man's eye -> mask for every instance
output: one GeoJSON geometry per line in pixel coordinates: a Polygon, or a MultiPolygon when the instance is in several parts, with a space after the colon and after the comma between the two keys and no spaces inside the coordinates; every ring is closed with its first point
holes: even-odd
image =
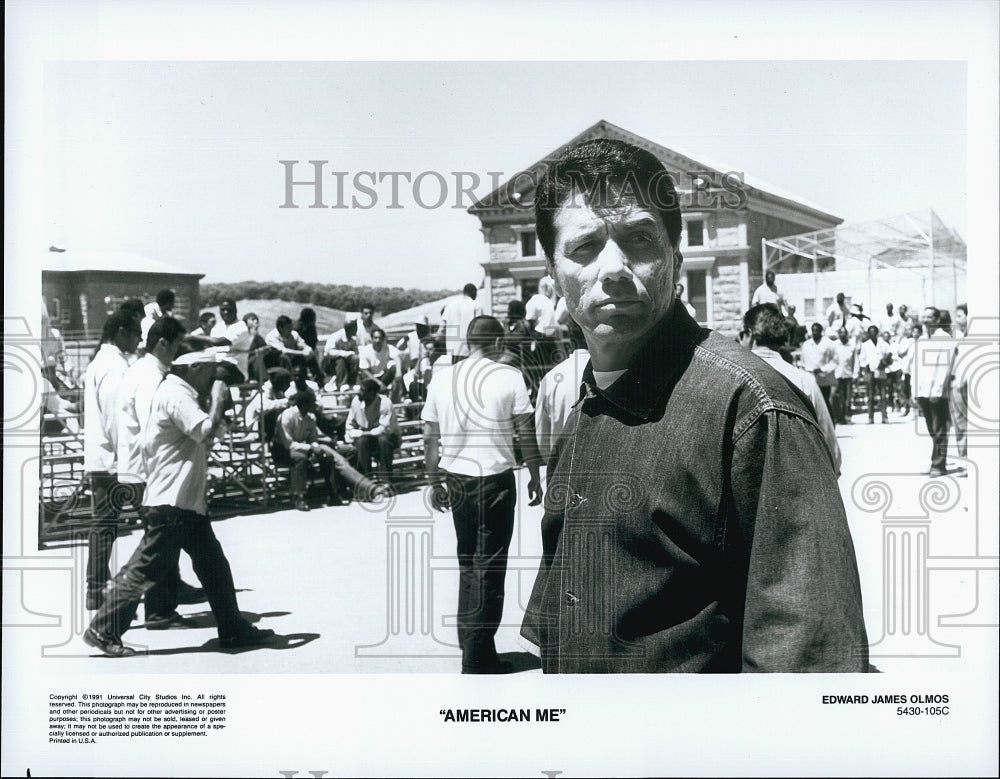
{"type": "Polygon", "coordinates": [[[639,245],[643,246],[651,244],[655,241],[655,236],[649,233],[643,232],[642,232],[631,235],[629,241],[635,245],[639,245]]]}

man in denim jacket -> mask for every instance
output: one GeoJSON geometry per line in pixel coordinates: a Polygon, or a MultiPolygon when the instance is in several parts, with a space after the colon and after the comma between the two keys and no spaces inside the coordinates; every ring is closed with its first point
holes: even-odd
{"type": "Polygon", "coordinates": [[[592,361],[585,371],[579,399],[550,459],[543,525],[543,557],[521,633],[539,647],[545,672],[843,672],[868,670],[867,643],[855,555],[831,459],[812,413],[783,377],[734,342],[697,325],[673,297],[682,259],[677,250],[682,223],[675,190],[661,163],[649,153],[617,140],[594,140],[572,147],[551,167],[536,194],[537,233],[559,293],[566,297],[569,314],[583,329],[592,361]]]}

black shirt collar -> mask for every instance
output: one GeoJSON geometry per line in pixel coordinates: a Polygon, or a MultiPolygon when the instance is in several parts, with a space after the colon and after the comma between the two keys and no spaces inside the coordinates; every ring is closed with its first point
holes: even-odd
{"type": "Polygon", "coordinates": [[[587,365],[583,375],[582,391],[584,400],[600,397],[628,413],[647,420],[672,389],[690,361],[695,345],[706,338],[709,331],[700,327],[691,317],[683,306],[675,300],[670,309],[653,331],[625,373],[606,390],[599,389],[594,378],[592,362],[587,365]]]}

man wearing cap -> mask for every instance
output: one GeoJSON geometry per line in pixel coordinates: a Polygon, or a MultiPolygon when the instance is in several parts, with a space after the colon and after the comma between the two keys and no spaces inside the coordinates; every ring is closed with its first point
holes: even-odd
{"type": "Polygon", "coordinates": [[[203,586],[216,622],[220,646],[225,649],[259,645],[275,634],[270,630],[261,630],[249,624],[239,613],[230,565],[214,533],[206,511],[207,446],[222,425],[224,401],[230,393],[225,384],[218,380],[215,350],[193,351],[199,344],[184,344],[173,362],[173,367],[154,394],[142,448],[147,467],[147,484],[142,504],[145,508],[146,530],[132,557],[113,580],[103,606],[97,612],[82,639],[111,658],[135,655],[135,649],[124,646],[121,639],[144,592],[154,582],[164,580],[182,548],[190,555],[195,572],[203,586]],[[203,411],[198,399],[202,396],[209,396],[209,412],[203,411]]]}
{"type": "Polygon", "coordinates": [[[535,193],[536,228],[550,274],[585,336],[591,358],[583,376],[578,403],[548,464],[541,562],[522,626],[522,635],[539,647],[543,672],[579,673],[868,671],[867,642],[855,554],[833,463],[815,416],[793,386],[775,370],[730,339],[697,325],[673,295],[681,269],[682,218],[674,185],[662,162],[652,153],[615,139],[597,139],[570,146],[549,166],[535,193]]]}
{"type": "Polygon", "coordinates": [[[86,608],[97,609],[103,601],[105,584],[110,578],[110,560],[118,529],[118,513],[133,497],[131,488],[121,488],[117,479],[118,453],[118,425],[121,402],[119,392],[122,379],[129,366],[133,363],[141,335],[139,323],[131,312],[122,309],[111,316],[103,327],[107,337],[87,367],[84,378],[84,471],[87,475],[92,495],[93,517],[88,536],[88,558],[86,574],[86,608]]]}
{"type": "Polygon", "coordinates": [[[220,308],[221,321],[211,331],[211,337],[224,339],[220,352],[225,360],[236,366],[242,375],[240,382],[246,381],[250,374],[248,367],[252,336],[246,322],[238,318],[236,302],[231,299],[221,301],[220,308]]]}
{"type": "MultiPolygon", "coordinates": [[[[135,485],[137,501],[141,500],[147,478],[145,459],[142,452],[142,438],[150,417],[153,395],[171,367],[171,363],[181,346],[184,335],[184,324],[171,317],[162,317],[151,326],[147,337],[145,354],[129,367],[122,378],[119,389],[121,404],[118,427],[118,483],[135,485]]],[[[176,562],[168,568],[166,580],[154,582],[144,595],[146,629],[167,629],[180,619],[176,611],[178,603],[198,603],[204,600],[204,591],[182,581],[176,562]]],[[[145,514],[145,509],[140,506],[140,514],[145,514]]]]}

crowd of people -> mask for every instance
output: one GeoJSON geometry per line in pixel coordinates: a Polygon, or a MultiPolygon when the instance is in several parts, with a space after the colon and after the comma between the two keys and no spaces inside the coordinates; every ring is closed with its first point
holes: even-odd
{"type": "Polygon", "coordinates": [[[457,623],[463,673],[502,673],[509,670],[495,648],[517,497],[516,467],[526,465],[529,504],[543,504],[542,557],[521,629],[546,672],[773,671],[869,671],[857,563],[837,480],[842,466],[835,425],[850,424],[855,398],[863,396],[869,423],[919,411],[932,439],[931,477],[945,474],[949,426],[954,425],[963,457],[967,395],[961,357],[968,312],[924,308],[918,320],[889,304],[877,324],[842,293],[806,334],[770,271],[750,302],[735,342],[695,323],[679,282],[681,218],[672,183],[655,156],[623,142],[597,139],[566,149],[535,194],[536,227],[550,273],[527,301],[510,300],[506,322],[482,312],[472,283],[444,308],[436,331],[421,320],[394,345],[374,319],[374,304],[320,344],[314,311],[280,317],[263,338],[255,314],[239,318],[235,301],[222,301],[219,323],[202,314],[196,336],[171,315],[173,300],[166,290],[149,307],[127,303],[110,318],[85,378],[85,467],[96,499],[88,565],[88,607],[97,609],[83,640],[111,657],[131,655],[121,639],[145,596],[147,627],[173,627],[181,597],[208,598],[223,647],[258,646],[274,634],[249,625],[239,614],[229,564],[211,528],[207,508],[207,448],[223,429],[236,384],[259,383],[260,401],[245,420],[261,429],[275,462],[287,467],[294,506],[306,511],[310,468],[317,466],[331,505],[386,496],[400,439],[400,417],[423,426],[423,466],[436,506],[452,512],[459,572],[457,623]],[[132,558],[112,580],[106,562],[123,502],[139,502],[146,530],[132,558]],[[351,398],[343,421],[323,412],[320,392],[351,398]],[[203,588],[183,585],[177,572],[179,551],[187,551],[203,588]],[[548,457],[545,488],[539,473],[548,457]],[[585,205],[566,206],[581,194],[585,205]]]}

